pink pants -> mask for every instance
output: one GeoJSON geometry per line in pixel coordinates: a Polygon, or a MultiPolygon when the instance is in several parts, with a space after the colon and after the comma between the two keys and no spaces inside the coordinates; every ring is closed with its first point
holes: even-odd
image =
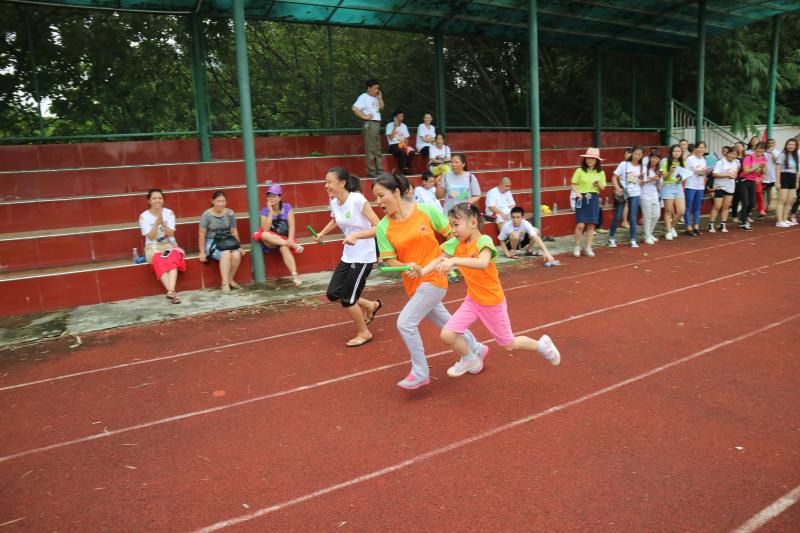
{"type": "Polygon", "coordinates": [[[507,310],[507,304],[506,300],[494,306],[485,306],[477,303],[468,295],[465,300],[444,327],[449,330],[462,334],[478,319],[489,331],[500,346],[507,346],[513,343],[514,337],[507,310]]]}

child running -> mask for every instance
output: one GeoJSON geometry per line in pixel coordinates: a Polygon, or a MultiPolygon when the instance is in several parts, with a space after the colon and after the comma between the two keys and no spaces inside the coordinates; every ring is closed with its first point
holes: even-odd
{"type": "Polygon", "coordinates": [[[435,271],[441,274],[448,272],[453,266],[460,266],[467,285],[467,297],[441,331],[441,339],[451,347],[460,358],[446,373],[452,377],[458,377],[468,372],[475,374],[482,370],[484,362],[480,355],[471,350],[463,335],[476,320],[480,320],[493,336],[497,343],[508,351],[519,350],[537,351],[554,366],[560,364],[560,353],[548,335],[543,335],[538,341],[526,336],[514,336],[508,314],[506,301],[495,264],[497,252],[491,238],[481,233],[479,228],[480,212],[473,204],[461,203],[452,208],[448,214],[453,236],[441,246],[444,254],[427,264],[424,268],[416,267],[419,276],[425,276],[435,271]]]}

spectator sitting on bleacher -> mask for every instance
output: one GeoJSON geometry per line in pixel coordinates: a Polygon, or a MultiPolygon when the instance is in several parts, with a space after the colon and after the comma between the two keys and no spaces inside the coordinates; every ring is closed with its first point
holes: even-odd
{"type": "Polygon", "coordinates": [[[277,248],[280,252],[284,263],[291,274],[292,282],[298,286],[302,283],[298,276],[295,260],[292,253],[301,254],[304,250],[303,246],[297,244],[294,238],[295,234],[295,216],[291,205],[282,201],[282,187],[278,184],[273,184],[268,187],[266,195],[268,205],[260,211],[261,228],[253,236],[254,240],[259,240],[266,249],[266,253],[277,248]]]}
{"type": "Polygon", "coordinates": [[[178,246],[174,237],[176,226],[176,219],[173,211],[164,207],[164,193],[159,189],[150,189],[147,194],[147,199],[150,207],[140,215],[139,220],[140,229],[145,241],[144,250],[146,259],[166,290],[166,297],[168,301],[174,304],[182,303],[176,292],[176,287],[178,271],[186,271],[186,266],[184,258],[185,252],[178,246]]]}
{"type": "MultiPolygon", "coordinates": [[[[481,191],[477,178],[471,173],[467,171],[467,161],[465,155],[461,153],[456,153],[451,156],[452,171],[440,177],[436,184],[436,192],[437,198],[444,198],[444,212],[449,213],[450,209],[461,203],[469,203],[477,206],[481,196],[481,191]]],[[[458,273],[455,268],[448,273],[448,281],[453,282],[459,281],[458,273]]]]}
{"type": "Polygon", "coordinates": [[[417,153],[424,157],[429,157],[429,150],[435,141],[436,135],[436,128],[432,124],[432,115],[429,113],[425,113],[423,117],[423,123],[419,124],[416,134],[416,149],[417,153]]]}
{"type": "Polygon", "coordinates": [[[418,204],[429,204],[435,206],[437,209],[442,210],[442,205],[440,200],[436,196],[436,181],[441,178],[436,178],[431,172],[427,171],[421,175],[421,184],[413,189],[413,201],[418,204]]]}
{"type": "Polygon", "coordinates": [[[445,143],[444,137],[441,133],[436,135],[435,142],[429,149],[429,169],[436,177],[449,173],[451,170],[450,164],[451,152],[449,147],[445,143]]]}
{"type": "Polygon", "coordinates": [[[199,224],[199,244],[200,250],[199,261],[206,263],[209,257],[218,261],[221,278],[221,289],[223,293],[229,293],[232,288],[237,289],[241,287],[234,279],[242,260],[243,251],[242,251],[234,212],[227,208],[227,199],[224,191],[216,191],[212,196],[212,206],[202,214],[199,224]]]}
{"type": "Polygon", "coordinates": [[[415,153],[414,148],[409,145],[410,135],[407,127],[403,122],[404,118],[404,114],[402,110],[396,110],[393,114],[393,121],[388,123],[385,130],[388,142],[389,152],[394,155],[397,161],[397,173],[404,174],[411,174],[411,166],[415,153]]]}
{"type": "Polygon", "coordinates": [[[487,192],[486,199],[486,204],[485,217],[487,221],[494,222],[501,228],[510,218],[512,210],[516,205],[511,191],[511,180],[507,177],[502,177],[498,186],[491,189],[487,192]]]}
{"type": "Polygon", "coordinates": [[[554,262],[554,258],[551,254],[542,240],[539,236],[538,230],[528,221],[524,219],[525,210],[521,207],[513,207],[510,212],[510,218],[505,222],[500,231],[498,237],[501,248],[507,257],[512,258],[517,258],[519,253],[524,249],[525,255],[530,256],[536,255],[533,249],[534,243],[540,247],[547,262],[554,262]]]}

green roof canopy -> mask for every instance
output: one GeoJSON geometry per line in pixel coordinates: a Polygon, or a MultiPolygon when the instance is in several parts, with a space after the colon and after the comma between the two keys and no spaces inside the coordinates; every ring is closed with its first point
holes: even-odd
{"type": "MultiPolygon", "coordinates": [[[[440,32],[450,35],[476,36],[515,41],[527,41],[527,0],[245,0],[245,16],[251,19],[346,26],[428,33],[440,32]]],[[[538,7],[540,44],[578,48],[600,48],[642,54],[667,55],[694,45],[697,37],[697,2],[692,0],[539,0],[538,7]]],[[[171,14],[198,13],[203,16],[230,17],[231,0],[12,0],[32,4],[171,14]]],[[[800,10],[800,0],[706,0],[706,30],[709,37],[784,13],[800,10]]]]}

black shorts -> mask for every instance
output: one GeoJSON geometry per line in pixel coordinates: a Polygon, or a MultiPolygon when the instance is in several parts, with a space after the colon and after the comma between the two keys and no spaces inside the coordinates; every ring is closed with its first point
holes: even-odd
{"type": "Polygon", "coordinates": [[[762,183],[762,190],[768,190],[774,187],[776,183],[772,182],[770,183],[762,183]]]}
{"type": "MultiPolygon", "coordinates": [[[[522,249],[529,245],[531,241],[529,234],[526,232],[524,232],[519,244],[519,249],[522,249]]],[[[510,238],[505,240],[506,247],[510,250],[514,249],[513,248],[510,238]]]]}
{"type": "Polygon", "coordinates": [[[347,263],[340,261],[335,270],[329,284],[326,296],[332,302],[339,300],[343,307],[349,307],[355,305],[360,298],[373,265],[372,263],[347,263]]]}
{"type": "Polygon", "coordinates": [[[725,191],[722,189],[715,189],[714,192],[714,198],[723,198],[726,196],[733,196],[734,193],[725,191]]]}
{"type": "Polygon", "coordinates": [[[781,188],[786,189],[794,189],[796,182],[796,175],[792,173],[781,172],[780,176],[780,180],[781,188]]]}

